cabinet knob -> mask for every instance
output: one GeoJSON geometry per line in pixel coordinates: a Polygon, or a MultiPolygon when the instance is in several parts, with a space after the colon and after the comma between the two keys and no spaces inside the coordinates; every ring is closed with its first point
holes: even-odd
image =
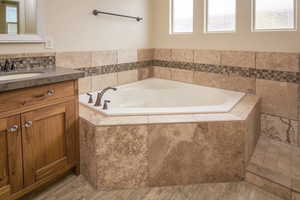
{"type": "Polygon", "coordinates": [[[18,127],[19,129],[18,125],[13,125],[12,127],[7,130],[10,132],[14,132],[18,131],[18,127]]]}
{"type": "Polygon", "coordinates": [[[25,122],[25,127],[28,128],[32,126],[33,124],[33,122],[32,121],[29,121],[25,122]]]}
{"type": "Polygon", "coordinates": [[[48,90],[47,95],[49,95],[50,96],[55,94],[55,91],[53,90],[48,90]]]}

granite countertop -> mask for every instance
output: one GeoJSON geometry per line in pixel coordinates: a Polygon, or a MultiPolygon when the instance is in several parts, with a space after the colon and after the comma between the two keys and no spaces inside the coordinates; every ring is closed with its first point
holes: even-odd
{"type": "Polygon", "coordinates": [[[0,76],[22,73],[42,73],[41,75],[33,76],[35,77],[17,79],[11,80],[6,80],[0,81],[0,92],[10,91],[11,90],[27,88],[31,87],[44,85],[49,84],[66,81],[79,79],[80,78],[84,77],[84,72],[79,71],[75,70],[58,67],[53,67],[55,68],[45,69],[38,69],[24,70],[20,70],[16,72],[8,73],[0,73],[0,76]]]}

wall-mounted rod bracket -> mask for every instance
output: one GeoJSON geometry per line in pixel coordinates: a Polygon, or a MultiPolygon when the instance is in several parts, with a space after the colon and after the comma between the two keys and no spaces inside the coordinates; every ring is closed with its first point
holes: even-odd
{"type": "Polygon", "coordinates": [[[139,22],[143,20],[143,19],[144,18],[131,16],[119,14],[107,12],[105,12],[98,10],[94,9],[96,10],[93,10],[93,14],[96,16],[100,14],[109,15],[128,18],[134,19],[139,22]]]}

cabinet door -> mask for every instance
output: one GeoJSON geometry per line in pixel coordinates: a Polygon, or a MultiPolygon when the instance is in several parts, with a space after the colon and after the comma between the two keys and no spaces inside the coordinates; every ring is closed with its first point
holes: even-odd
{"type": "Polygon", "coordinates": [[[5,199],[12,193],[19,191],[23,188],[23,177],[22,154],[21,132],[20,125],[20,117],[20,115],[9,117],[8,118],[0,119],[0,200],[5,199]]]}
{"type": "Polygon", "coordinates": [[[24,159],[24,185],[28,186],[34,183],[51,177],[52,176],[65,171],[74,165],[75,161],[75,127],[76,123],[75,112],[75,102],[69,102],[51,106],[26,113],[21,115],[22,127],[23,155],[24,159]]]}

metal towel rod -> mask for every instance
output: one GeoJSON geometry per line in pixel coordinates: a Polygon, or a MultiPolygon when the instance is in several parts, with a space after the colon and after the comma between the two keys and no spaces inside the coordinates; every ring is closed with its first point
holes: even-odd
{"type": "Polygon", "coordinates": [[[143,20],[143,19],[144,18],[131,16],[118,14],[108,12],[104,12],[99,10],[93,10],[93,13],[96,17],[98,14],[102,14],[109,15],[122,17],[134,19],[138,21],[139,22],[143,20]]]}

